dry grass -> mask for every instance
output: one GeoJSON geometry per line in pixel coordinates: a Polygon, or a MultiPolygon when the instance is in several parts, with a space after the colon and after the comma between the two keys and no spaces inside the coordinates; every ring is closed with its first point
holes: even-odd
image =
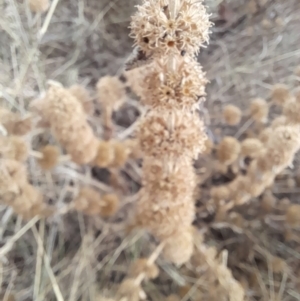
{"type": "MultiPolygon", "coordinates": [[[[136,200],[136,192],[140,183],[140,167],[134,162],[129,162],[125,174],[133,180],[123,200],[122,210],[112,219],[102,220],[68,212],[68,204],[76,192],[76,183],[91,184],[103,192],[111,192],[104,170],[97,171],[67,163],[56,168],[53,173],[41,171],[31,158],[28,167],[32,176],[31,182],[42,189],[45,196],[61,210],[55,217],[45,220],[33,219],[26,223],[12,214],[12,210],[1,205],[0,242],[0,284],[3,300],[9,300],[9,294],[13,292],[17,301],[56,301],[97,301],[97,293],[113,290],[126,274],[129,263],[142,255],[149,255],[156,245],[151,238],[140,233],[126,234],[123,222],[130,213],[131,203],[136,200]]],[[[52,8],[44,15],[33,15],[27,8],[26,1],[12,0],[0,0],[0,11],[5,13],[0,18],[0,102],[25,115],[29,101],[44,93],[48,79],[59,81],[68,86],[78,82],[90,88],[102,75],[119,73],[132,48],[127,27],[136,1],[104,0],[52,1],[52,8]]],[[[208,86],[206,107],[211,120],[206,119],[212,136],[218,142],[226,133],[240,137],[252,124],[246,119],[240,128],[225,127],[219,122],[220,104],[231,103],[245,109],[253,97],[266,97],[275,83],[281,82],[293,87],[299,85],[300,78],[293,73],[296,66],[300,65],[300,23],[299,18],[300,4],[298,0],[270,1],[254,15],[250,14],[245,1],[229,0],[226,21],[221,21],[217,10],[221,1],[209,0],[207,4],[217,25],[214,29],[210,47],[199,55],[199,59],[211,82],[208,86]],[[273,24],[270,29],[264,28],[265,18],[273,24]]],[[[259,210],[258,204],[251,204],[244,209],[248,218],[253,224],[248,228],[219,223],[209,223],[199,214],[197,222],[209,243],[217,246],[219,250],[228,249],[228,263],[237,279],[243,280],[244,275],[250,275],[258,282],[259,292],[250,285],[247,298],[251,300],[300,300],[299,283],[300,241],[285,243],[278,228],[278,221],[271,216],[265,219],[255,216],[259,210]],[[271,254],[283,257],[292,268],[278,274],[270,262],[271,254]]],[[[163,300],[167,294],[178,291],[178,287],[190,285],[188,292],[181,299],[187,301],[197,287],[205,286],[205,279],[197,279],[159,259],[158,263],[163,272],[158,280],[147,284],[145,289],[150,300],[163,300]]],[[[139,106],[134,100],[129,100],[127,107],[115,116],[118,121],[117,135],[123,138],[131,134],[139,106]]],[[[287,188],[278,182],[274,188],[276,195],[298,201],[299,187],[287,188]]],[[[36,150],[44,142],[52,139],[48,134],[35,131],[29,138],[36,150]]],[[[93,116],[90,121],[97,134],[102,132],[99,120],[93,116]]],[[[293,175],[297,170],[287,171],[293,175]]]]}

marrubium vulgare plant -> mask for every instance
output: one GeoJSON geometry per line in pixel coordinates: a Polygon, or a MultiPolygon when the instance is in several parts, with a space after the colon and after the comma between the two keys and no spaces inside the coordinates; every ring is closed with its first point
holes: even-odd
{"type": "Polygon", "coordinates": [[[147,111],[141,119],[137,133],[138,140],[143,153],[143,185],[136,211],[136,224],[143,227],[164,243],[164,256],[169,260],[177,264],[181,264],[189,260],[193,251],[193,242],[192,223],[195,214],[193,194],[196,183],[193,165],[193,161],[204,149],[204,144],[206,137],[203,123],[198,114],[199,103],[204,101],[206,80],[205,75],[196,59],[201,46],[208,42],[210,24],[209,17],[201,0],[144,0],[133,17],[131,24],[131,35],[134,39],[141,57],[146,58],[150,63],[142,68],[148,68],[143,81],[141,101],[147,107],[147,111]]]}

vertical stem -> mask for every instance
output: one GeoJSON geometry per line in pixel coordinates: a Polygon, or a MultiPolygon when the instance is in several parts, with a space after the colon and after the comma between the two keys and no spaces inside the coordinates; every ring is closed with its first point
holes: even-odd
{"type": "Polygon", "coordinates": [[[177,17],[179,5],[180,4],[180,0],[169,0],[169,7],[170,17],[171,19],[175,19],[177,17]]]}

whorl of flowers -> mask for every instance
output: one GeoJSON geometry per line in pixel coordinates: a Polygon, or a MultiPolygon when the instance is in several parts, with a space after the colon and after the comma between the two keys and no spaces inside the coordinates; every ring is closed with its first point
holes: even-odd
{"type": "Polygon", "coordinates": [[[44,100],[40,104],[43,116],[50,125],[52,132],[55,137],[71,156],[73,161],[79,164],[85,164],[91,162],[95,157],[97,153],[98,141],[91,128],[87,122],[87,118],[83,108],[81,102],[76,98],[66,89],[57,85],[51,85],[47,92],[44,100]]]}
{"type": "Polygon", "coordinates": [[[206,79],[201,67],[194,59],[201,45],[208,41],[208,35],[210,23],[201,1],[184,0],[180,1],[151,0],[144,1],[133,18],[131,25],[131,33],[140,49],[147,55],[152,55],[152,60],[147,67],[148,72],[144,77],[141,100],[147,106],[148,110],[141,120],[137,132],[137,138],[140,148],[144,155],[143,174],[143,187],[140,193],[140,199],[136,207],[136,224],[145,228],[164,243],[164,254],[165,258],[177,264],[181,264],[189,260],[193,251],[193,235],[191,226],[195,213],[193,195],[196,184],[192,159],[196,159],[199,153],[204,151],[206,137],[203,124],[197,113],[197,105],[204,100],[206,79]]]}
{"type": "Polygon", "coordinates": [[[25,167],[21,163],[14,160],[6,159],[0,159],[0,203],[13,207],[14,212],[18,214],[27,219],[29,219],[36,215],[46,215],[47,209],[43,201],[43,197],[41,193],[28,182],[27,175],[25,167]]]}
{"type": "Polygon", "coordinates": [[[131,24],[131,35],[135,40],[135,44],[139,46],[145,53],[150,54],[161,55],[173,53],[177,53],[193,55],[198,53],[201,46],[208,42],[209,38],[209,28],[210,26],[209,17],[201,1],[188,0],[180,1],[177,8],[174,7],[177,1],[174,1],[173,6],[169,5],[169,1],[165,0],[151,0],[149,1],[144,1],[142,5],[138,6],[138,12],[133,16],[131,24]],[[178,13],[175,15],[177,9],[178,13]]]}
{"type": "Polygon", "coordinates": [[[175,70],[170,70],[168,64],[170,59],[166,58],[154,61],[148,73],[145,77],[143,88],[143,93],[142,100],[144,104],[160,110],[173,109],[189,109],[194,105],[199,104],[199,101],[204,101],[205,91],[205,87],[207,80],[201,66],[196,62],[187,57],[183,58],[177,55],[176,60],[175,70]]]}
{"type": "MultiPolygon", "coordinates": [[[[252,157],[253,159],[248,167],[246,175],[240,175],[225,187],[229,188],[229,192],[226,196],[226,199],[230,199],[236,204],[242,204],[248,201],[253,197],[257,197],[262,194],[265,189],[272,185],[276,176],[282,172],[286,168],[291,165],[296,153],[300,148],[300,138],[299,127],[295,125],[285,125],[279,126],[274,131],[270,131],[268,139],[265,141],[265,145],[261,144],[253,139],[247,139],[242,145],[242,153],[248,154],[253,153],[252,157]]],[[[210,194],[214,198],[215,193],[213,189],[210,194]]]]}

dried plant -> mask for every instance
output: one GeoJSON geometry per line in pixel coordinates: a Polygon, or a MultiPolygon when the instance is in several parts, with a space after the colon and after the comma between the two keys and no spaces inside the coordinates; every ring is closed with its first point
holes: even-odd
{"type": "Polygon", "coordinates": [[[195,185],[195,177],[192,162],[204,148],[205,135],[203,125],[196,113],[197,105],[204,95],[204,88],[206,80],[200,66],[194,59],[194,55],[198,53],[200,46],[207,42],[210,23],[204,7],[201,2],[186,1],[171,1],[166,5],[165,1],[145,1],[138,7],[138,11],[132,19],[131,26],[131,34],[142,51],[153,58],[147,70],[142,98],[143,102],[149,109],[140,121],[137,137],[144,155],[143,172],[144,176],[142,188],[136,210],[136,224],[145,228],[165,243],[164,254],[166,258],[177,264],[181,264],[189,260],[193,251],[193,241],[191,226],[194,216],[193,192],[195,185]]]}

